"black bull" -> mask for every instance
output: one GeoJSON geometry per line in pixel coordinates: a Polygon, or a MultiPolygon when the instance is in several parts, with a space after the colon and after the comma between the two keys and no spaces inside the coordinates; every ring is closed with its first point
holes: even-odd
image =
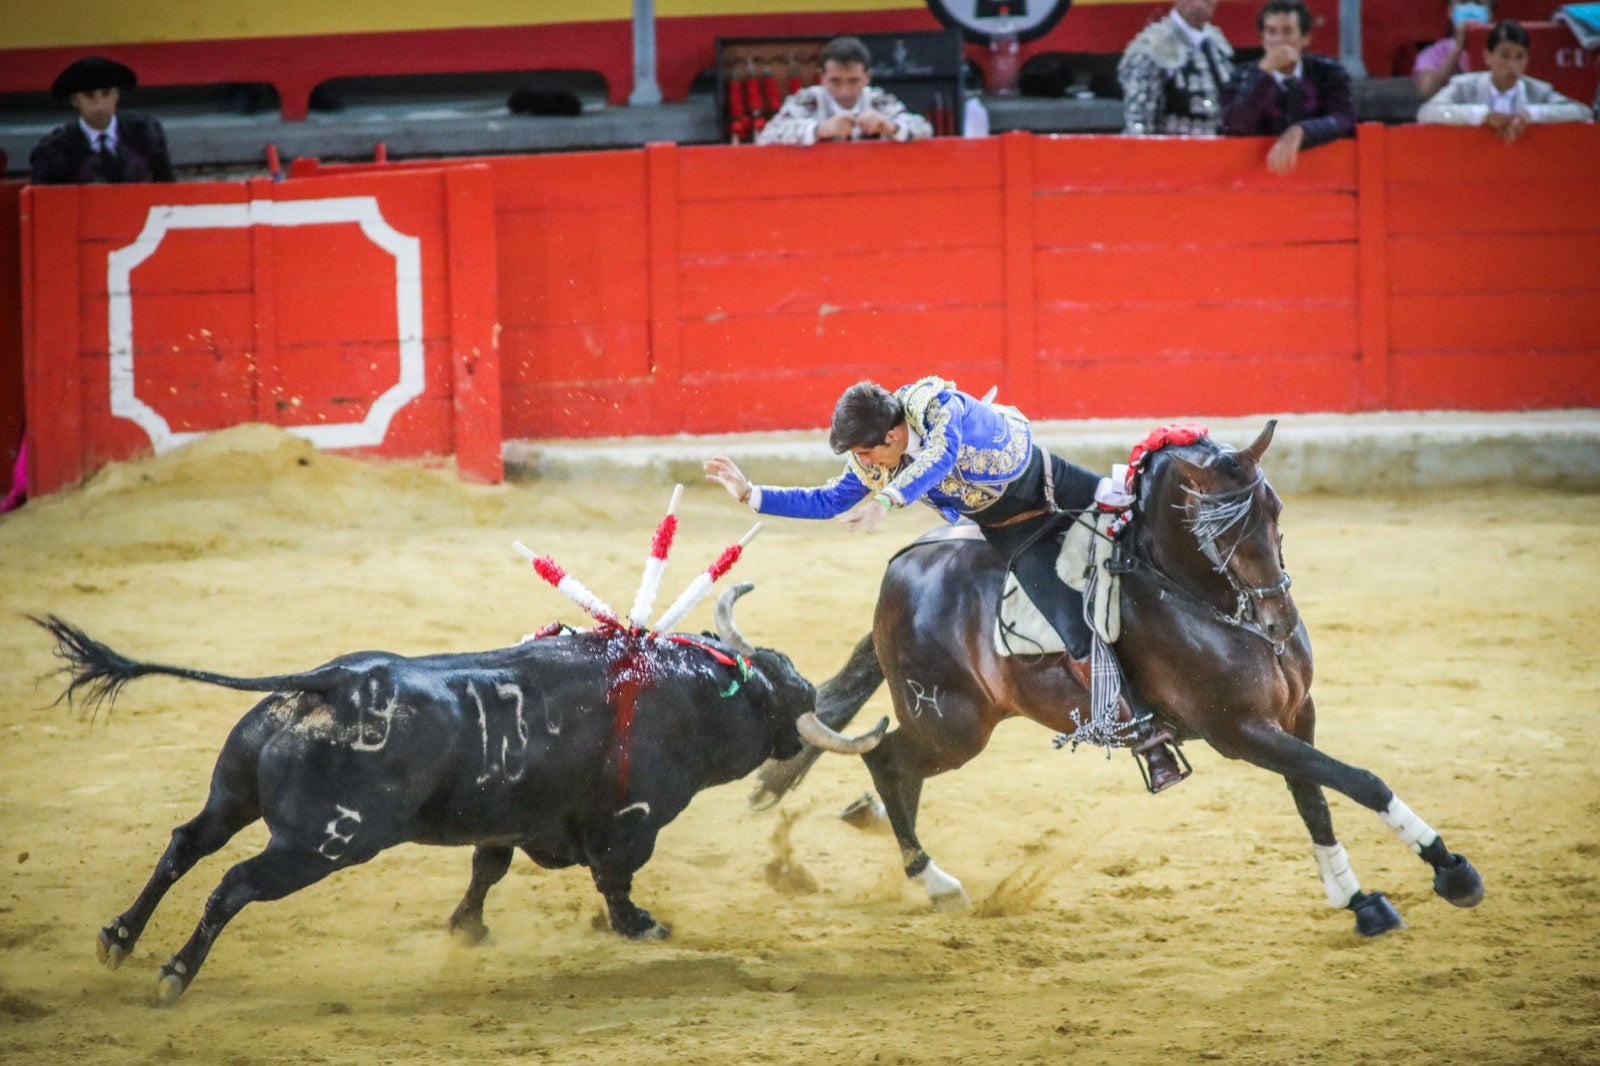
{"type": "MultiPolygon", "coordinates": [[[[471,882],[449,925],[473,941],[483,937],[482,909],[487,892],[506,872],[517,847],[543,867],[587,866],[605,901],[614,931],[632,938],[664,938],[668,930],[630,900],[633,874],[650,859],[658,833],[704,788],[737,780],[767,760],[799,752],[802,732],[815,743],[843,740],[816,726],[813,689],[781,652],[750,647],[732,623],[731,602],[751,586],[741,585],[724,594],[716,609],[721,644],[672,641],[607,630],[546,637],[501,650],[409,658],[385,652],[355,652],[301,674],[244,678],[128,660],[60,619],[37,620],[54,635],[71,676],[68,698],[82,690],[92,703],[109,699],[134,677],[161,674],[248,691],[270,692],[235,725],[219,755],[204,810],[176,830],[154,873],[132,906],[99,933],[100,959],[114,969],[130,953],[165,892],[190,869],[259,817],[271,831],[266,849],[226,871],[189,941],[160,969],[157,1002],[174,1003],[193,980],[223,926],[250,902],[278,899],[404,842],[475,846],[471,882]]],[[[861,751],[877,739],[866,736],[839,749],[861,751]]]]}

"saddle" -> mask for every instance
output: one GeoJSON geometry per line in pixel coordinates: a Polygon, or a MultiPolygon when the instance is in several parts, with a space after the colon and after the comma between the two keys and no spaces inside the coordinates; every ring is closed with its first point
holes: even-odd
{"type": "MultiPolygon", "coordinates": [[[[1069,524],[1056,559],[1056,572],[1064,584],[1083,595],[1087,620],[1097,637],[1107,645],[1114,644],[1120,635],[1119,576],[1108,568],[1114,546],[1108,528],[1118,515],[1104,512],[1087,512],[1069,524]]],[[[1059,636],[1014,575],[1008,570],[997,614],[994,638],[995,650],[1000,656],[1045,654],[1066,651],[1059,636]]]]}
{"type": "MultiPolygon", "coordinates": [[[[1088,512],[1068,525],[1055,566],[1062,582],[1083,595],[1091,628],[1106,644],[1114,644],[1120,634],[1119,576],[1108,568],[1114,546],[1107,528],[1119,517],[1113,512],[1088,512]]],[[[1000,656],[1053,654],[1067,650],[1057,633],[1011,572],[1007,571],[998,609],[994,637],[995,649],[1000,656]]],[[[975,523],[964,521],[928,531],[900,550],[896,555],[924,546],[959,541],[985,541],[983,533],[975,523]]]]}

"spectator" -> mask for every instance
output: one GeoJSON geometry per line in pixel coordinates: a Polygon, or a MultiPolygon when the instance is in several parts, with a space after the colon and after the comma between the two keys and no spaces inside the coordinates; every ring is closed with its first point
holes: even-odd
{"type": "Polygon", "coordinates": [[[73,62],[56,78],[51,91],[56,98],[68,100],[79,115],[78,120],[56,127],[30,153],[31,180],[38,184],[172,182],[174,178],[163,130],[156,119],[131,113],[117,114],[121,91],[132,89],[136,83],[135,71],[123,64],[98,56],[85,56],[73,62]]]}
{"type": "Polygon", "coordinates": [[[1237,66],[1233,81],[1224,92],[1223,125],[1228,135],[1278,137],[1267,155],[1267,166],[1274,174],[1287,174],[1295,168],[1301,148],[1313,148],[1354,133],[1355,113],[1350,77],[1338,61],[1305,52],[1311,40],[1312,16],[1303,0],[1268,0],[1256,19],[1265,53],[1257,63],[1237,66]]]}
{"type": "Polygon", "coordinates": [[[1508,20],[1497,23],[1489,34],[1486,50],[1487,71],[1455,75],[1445,88],[1424,104],[1418,115],[1418,122],[1460,125],[1483,125],[1492,128],[1500,139],[1508,143],[1517,140],[1530,124],[1587,121],[1592,117],[1588,108],[1555,91],[1549,83],[1525,75],[1529,46],[1529,35],[1519,23],[1508,20]]]}
{"type": "Polygon", "coordinates": [[[1413,64],[1412,78],[1424,100],[1431,98],[1455,75],[1471,70],[1470,59],[1464,48],[1466,30],[1470,24],[1491,22],[1494,12],[1495,0],[1450,0],[1447,6],[1451,33],[1419,52],[1413,64]]]}
{"type": "Polygon", "coordinates": [[[757,137],[757,144],[813,145],[820,140],[844,141],[875,137],[903,142],[932,136],[932,127],[924,117],[908,109],[892,95],[870,85],[871,55],[862,41],[846,35],[827,41],[820,54],[823,82],[791,94],[757,137]]]}
{"type": "Polygon", "coordinates": [[[1127,45],[1117,70],[1124,94],[1125,134],[1217,135],[1221,127],[1220,95],[1230,79],[1232,50],[1223,33],[1209,22],[1219,0],[1177,0],[1166,17],[1146,27],[1127,45]]]}

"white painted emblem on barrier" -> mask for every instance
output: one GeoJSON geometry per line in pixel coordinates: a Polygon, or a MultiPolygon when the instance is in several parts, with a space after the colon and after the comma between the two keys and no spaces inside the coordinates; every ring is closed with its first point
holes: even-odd
{"type": "Polygon", "coordinates": [[[396,231],[383,217],[375,196],[288,201],[253,200],[247,203],[200,205],[158,205],[150,207],[143,230],[131,244],[112,251],[108,257],[110,392],[112,415],[135,422],[148,433],[155,453],[162,454],[205,433],[173,431],[164,417],[134,394],[132,271],[155,253],[168,231],[237,228],[253,226],[298,226],[357,223],[367,238],[394,257],[400,373],[398,381],[375,399],[362,422],[283,427],[320,447],[341,448],[381,444],[394,414],[424,391],[424,371],[420,239],[396,231]]]}

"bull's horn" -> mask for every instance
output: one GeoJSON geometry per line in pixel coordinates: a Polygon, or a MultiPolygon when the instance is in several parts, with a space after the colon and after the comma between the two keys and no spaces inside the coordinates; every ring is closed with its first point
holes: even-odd
{"type": "Polygon", "coordinates": [[[718,599],[715,606],[715,624],[719,638],[741,655],[748,657],[753,656],[755,649],[742,634],[734,622],[732,614],[734,603],[742,596],[754,588],[754,583],[743,582],[726,589],[718,599]]]}
{"type": "Polygon", "coordinates": [[[1245,451],[1255,459],[1258,463],[1272,441],[1276,425],[1276,418],[1267,422],[1264,428],[1253,443],[1245,451]]]}
{"type": "Polygon", "coordinates": [[[814,712],[806,712],[797,719],[796,726],[801,738],[819,749],[844,754],[863,754],[875,748],[887,730],[889,719],[885,717],[869,732],[853,738],[838,732],[821,721],[814,712]]]}

